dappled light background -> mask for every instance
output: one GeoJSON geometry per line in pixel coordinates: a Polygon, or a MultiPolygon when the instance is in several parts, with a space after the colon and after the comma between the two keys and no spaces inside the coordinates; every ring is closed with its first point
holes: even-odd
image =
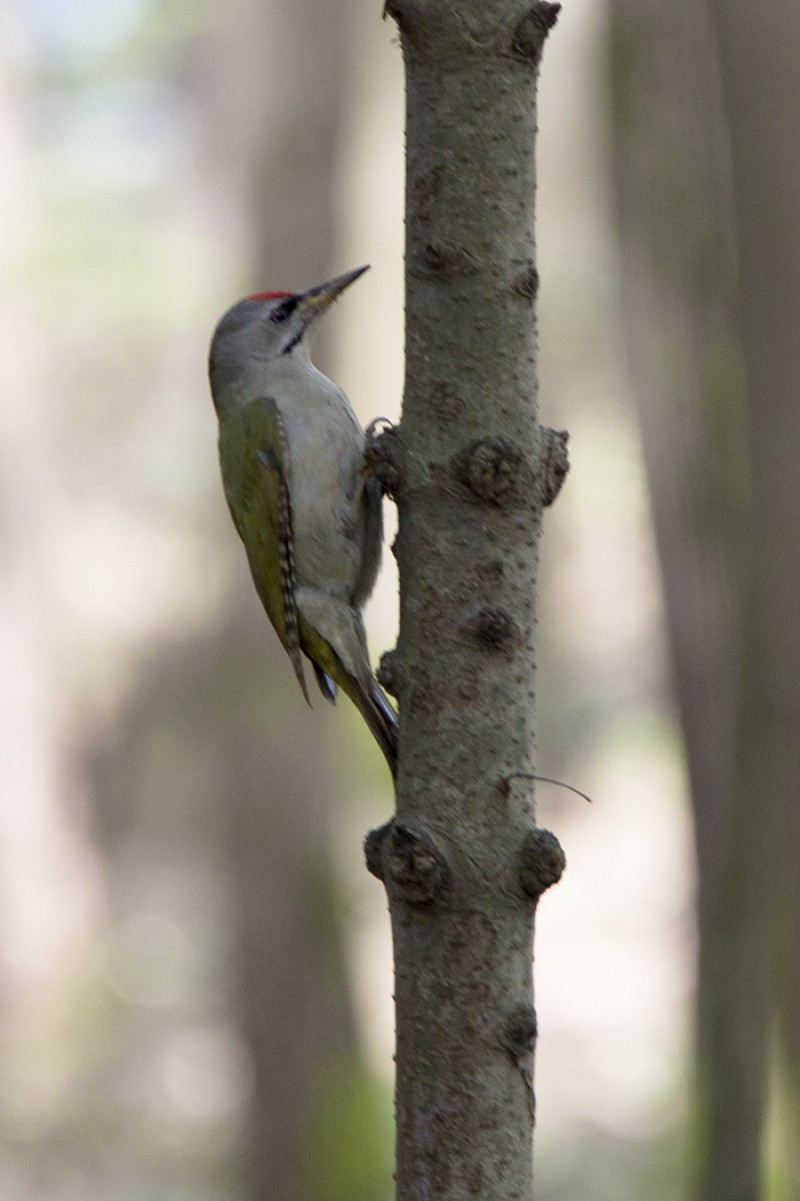
{"type": "MultiPolygon", "coordinates": [[[[204,360],[218,315],[246,290],[307,286],[366,261],[373,266],[320,332],[317,361],[346,387],[362,419],[398,416],[402,384],[402,66],[392,27],[375,0],[336,0],[323,31],[296,0],[238,0],[226,6],[163,0],[3,0],[0,25],[2,447],[0,916],[1,1196],[7,1201],[234,1199],[382,1201],[391,1194],[391,957],[383,890],[362,868],[361,837],[390,814],[391,798],[380,757],[347,705],[308,711],[258,604],[222,498],[204,360]],[[276,1158],[291,1160],[292,1180],[276,1171],[276,1158]]],[[[539,1019],[537,1172],[541,1198],[674,1197],[692,981],[692,865],[682,755],[669,686],[660,583],[622,332],[610,185],[602,4],[569,0],[546,50],[541,89],[539,217],[541,420],[571,430],[572,475],[544,526],[540,612],[540,769],[587,790],[594,803],[540,784],[539,821],[555,830],[567,851],[568,873],[540,906],[535,960],[539,1019]]],[[[373,657],[394,642],[397,609],[394,564],[390,556],[368,615],[373,657]]]]}

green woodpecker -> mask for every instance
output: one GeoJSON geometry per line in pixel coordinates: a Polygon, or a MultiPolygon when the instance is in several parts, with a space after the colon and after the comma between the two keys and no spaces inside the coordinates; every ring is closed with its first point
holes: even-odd
{"type": "Polygon", "coordinates": [[[221,319],[212,338],[209,368],[212,395],[219,422],[219,450],[225,495],[237,530],[244,544],[258,595],[290,659],[304,696],[308,699],[301,652],[310,660],[323,696],[334,702],[338,685],[360,710],[395,774],[398,718],[371,672],[361,611],[379,571],[382,543],[381,489],[377,480],[365,474],[363,462],[365,435],[343,391],[310,363],[308,329],[346,287],[368,268],[361,267],[304,292],[262,292],[239,301],[221,319]]]}

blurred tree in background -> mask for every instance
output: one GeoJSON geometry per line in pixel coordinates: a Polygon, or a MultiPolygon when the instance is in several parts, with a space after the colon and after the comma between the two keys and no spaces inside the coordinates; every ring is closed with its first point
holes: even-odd
{"type": "Polygon", "coordinates": [[[695,1091],[690,1133],[690,1194],[704,1201],[800,1196],[800,1071],[797,1063],[800,992],[800,894],[797,886],[800,634],[796,542],[800,495],[800,409],[797,404],[800,304],[800,259],[795,228],[800,201],[800,159],[794,145],[799,114],[800,9],[790,5],[769,13],[735,0],[669,5],[618,0],[612,5],[612,67],[617,176],[627,318],[665,587],[675,676],[692,787],[698,865],[699,935],[695,1091]]]}

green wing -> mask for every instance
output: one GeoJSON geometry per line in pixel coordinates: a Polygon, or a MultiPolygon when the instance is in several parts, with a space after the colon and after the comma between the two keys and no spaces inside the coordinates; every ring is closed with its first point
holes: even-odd
{"type": "MultiPolygon", "coordinates": [[[[309,699],[303,671],[303,652],[312,661],[323,695],[333,701],[337,683],[361,711],[394,773],[397,753],[397,716],[371,673],[359,606],[371,587],[379,558],[374,547],[360,573],[353,604],[337,600],[307,585],[298,588],[294,561],[289,448],[279,408],[271,397],[261,397],[242,407],[230,407],[220,413],[219,448],[225,494],[237,529],[243,541],[258,594],[291,661],[305,698],[309,699]]],[[[380,549],[379,507],[372,515],[372,537],[380,549]]]]}
{"type": "Polygon", "coordinates": [[[271,397],[263,397],[225,414],[220,426],[220,456],[225,493],[236,527],[245,546],[256,589],[270,619],[289,656],[304,696],[309,700],[303,671],[296,597],[296,578],[289,479],[289,450],[284,426],[277,403],[271,397]]]}

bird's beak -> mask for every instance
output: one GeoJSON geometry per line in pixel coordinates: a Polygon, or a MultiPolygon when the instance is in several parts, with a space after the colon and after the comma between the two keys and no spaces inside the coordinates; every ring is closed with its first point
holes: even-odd
{"type": "Polygon", "coordinates": [[[325,283],[318,285],[298,294],[299,307],[306,312],[308,322],[316,320],[348,286],[368,270],[368,264],[343,274],[325,283]]]}

